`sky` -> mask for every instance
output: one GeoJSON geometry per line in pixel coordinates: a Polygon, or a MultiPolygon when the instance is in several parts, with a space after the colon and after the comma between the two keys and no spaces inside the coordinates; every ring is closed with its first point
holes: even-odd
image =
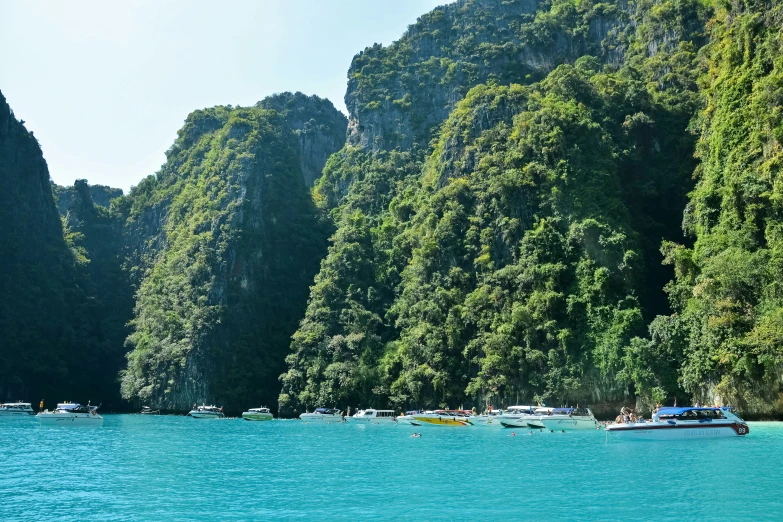
{"type": "Polygon", "coordinates": [[[328,98],[343,112],[347,72],[353,56],[373,43],[389,44],[398,39],[416,18],[449,0],[185,0],[89,1],[30,1],[0,0],[0,89],[16,115],[39,140],[54,183],[71,186],[76,178],[127,190],[160,168],[187,115],[194,110],[219,105],[249,106],[275,92],[296,91],[328,98]]]}

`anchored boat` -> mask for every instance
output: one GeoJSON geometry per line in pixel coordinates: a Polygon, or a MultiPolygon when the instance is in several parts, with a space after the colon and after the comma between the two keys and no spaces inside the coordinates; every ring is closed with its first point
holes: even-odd
{"type": "Polygon", "coordinates": [[[48,409],[36,415],[42,425],[75,426],[100,426],[103,422],[103,417],[97,414],[98,406],[82,405],[75,403],[60,403],[54,411],[50,412],[48,409]]]}
{"type": "Polygon", "coordinates": [[[344,418],[340,410],[333,408],[317,408],[313,413],[307,412],[300,415],[300,419],[307,422],[343,422],[344,418]]]}
{"type": "Polygon", "coordinates": [[[663,407],[653,414],[651,422],[638,421],[618,423],[606,427],[607,437],[633,439],[668,440],[700,438],[742,437],[749,433],[749,427],[745,421],[741,419],[734,408],[728,407],[663,407]]]}
{"type": "Polygon", "coordinates": [[[424,425],[449,426],[455,427],[464,426],[473,426],[469,416],[463,413],[445,410],[434,410],[412,415],[414,421],[420,423],[417,425],[424,425]]]}
{"type": "Polygon", "coordinates": [[[360,410],[352,416],[345,418],[352,423],[374,423],[378,424],[383,423],[390,423],[397,422],[393,410],[386,410],[366,409],[364,410],[360,410]]]}
{"type": "Polygon", "coordinates": [[[200,406],[195,407],[186,415],[195,418],[213,419],[217,419],[224,418],[223,409],[222,407],[219,408],[213,405],[209,406],[203,404],[200,406]]]}
{"type": "Polygon", "coordinates": [[[600,425],[589,408],[556,408],[549,414],[540,416],[540,421],[546,429],[555,431],[564,430],[596,430],[600,425]]]}
{"type": "Polygon", "coordinates": [[[25,418],[36,415],[30,403],[20,402],[16,402],[14,403],[10,403],[0,404],[0,417],[20,417],[25,418]]]}
{"type": "Polygon", "coordinates": [[[273,416],[269,408],[265,407],[261,407],[259,408],[252,408],[247,411],[242,413],[242,419],[250,421],[262,421],[273,420],[273,416]]]}
{"type": "Polygon", "coordinates": [[[500,425],[506,428],[523,428],[544,429],[545,427],[541,422],[542,416],[547,415],[552,412],[555,408],[543,407],[535,407],[518,406],[513,408],[518,409],[509,409],[509,412],[499,417],[500,425]]]}
{"type": "Polygon", "coordinates": [[[149,415],[158,415],[160,414],[160,410],[155,410],[148,406],[143,406],[143,407],[140,413],[142,414],[149,415]]]}

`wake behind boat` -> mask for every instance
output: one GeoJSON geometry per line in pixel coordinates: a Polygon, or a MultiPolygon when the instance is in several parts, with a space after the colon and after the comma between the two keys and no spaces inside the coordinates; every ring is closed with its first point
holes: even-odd
{"type": "Polygon", "coordinates": [[[62,426],[99,426],[103,424],[103,417],[97,414],[98,406],[82,405],[75,403],[60,403],[53,412],[46,410],[37,414],[36,417],[40,420],[40,424],[51,426],[55,425],[62,426]]]}
{"type": "Polygon", "coordinates": [[[746,422],[738,416],[735,410],[729,407],[663,407],[653,414],[651,423],[640,420],[636,422],[628,421],[606,426],[607,437],[628,439],[669,440],[700,438],[740,437],[748,434],[750,430],[746,422]]]}
{"type": "Polygon", "coordinates": [[[35,415],[35,413],[31,406],[31,403],[19,402],[11,403],[0,404],[0,417],[5,417],[28,418],[35,415]]]}

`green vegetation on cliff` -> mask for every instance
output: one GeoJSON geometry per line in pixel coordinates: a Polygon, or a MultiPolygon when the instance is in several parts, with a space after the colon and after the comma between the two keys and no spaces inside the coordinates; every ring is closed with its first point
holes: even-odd
{"type": "Polygon", "coordinates": [[[123,304],[125,285],[119,269],[119,251],[111,252],[120,238],[105,210],[94,208],[85,184],[83,195],[78,184],[74,192],[79,202],[65,231],[55,204],[47,166],[37,140],[13,115],[4,97],[0,93],[0,253],[0,401],[25,399],[35,401],[43,399],[49,404],[67,399],[85,401],[92,399],[116,407],[119,397],[115,375],[122,357],[122,337],[130,306],[123,304]]]}
{"type": "Polygon", "coordinates": [[[281,408],[291,411],[322,404],[441,405],[475,401],[538,400],[597,402],[632,397],[635,383],[626,350],[654,316],[669,311],[661,288],[672,275],[661,266],[660,240],[680,240],[681,213],[690,185],[694,139],[686,128],[699,103],[697,48],[704,41],[703,25],[710,11],[697,2],[649,2],[635,6],[567,2],[496,2],[488,1],[459,2],[423,16],[400,41],[387,48],[377,46],[357,56],[349,74],[349,145],[329,162],[313,193],[318,204],[329,210],[339,228],[312,291],[307,314],[293,340],[288,372],[282,375],[281,408]],[[476,75],[451,75],[434,67],[427,76],[421,71],[446,53],[456,71],[480,60],[476,75]],[[500,47],[522,59],[514,67],[497,52],[500,47]],[[438,124],[437,135],[424,157],[429,130],[438,124]],[[442,93],[468,93],[458,104],[442,93]],[[409,73],[424,80],[406,85],[409,73]],[[388,104],[390,97],[409,101],[388,104]],[[532,60],[538,51],[547,59],[532,60]]]}
{"type": "MultiPolygon", "coordinates": [[[[712,29],[712,41],[703,49],[707,71],[700,81],[707,104],[693,122],[700,135],[696,151],[699,163],[695,173],[697,184],[685,209],[683,228],[695,241],[692,248],[667,241],[662,247],[667,263],[674,265],[676,278],[667,288],[676,313],[653,322],[651,341],[635,341],[636,352],[641,360],[658,359],[665,353],[679,368],[679,384],[690,394],[703,402],[716,400],[737,405],[754,412],[780,412],[783,402],[781,393],[783,381],[783,186],[783,6],[778,2],[722,2],[712,29]]],[[[645,376],[651,384],[666,373],[645,376]]]]}
{"type": "MultiPolygon", "coordinates": [[[[331,125],[322,134],[333,137],[346,123],[338,116],[323,119],[323,111],[336,111],[328,101],[297,95],[322,112],[311,117],[296,111],[287,100],[268,100],[253,108],[218,107],[194,112],[188,118],[161,171],[140,183],[127,197],[115,201],[113,208],[125,218],[128,250],[128,271],[139,282],[135,316],[129,341],[128,366],[122,377],[122,396],[166,408],[183,410],[196,401],[218,402],[233,410],[274,401],[290,338],[305,307],[308,288],[325,249],[329,226],[320,219],[305,186],[302,165],[317,162],[318,149],[301,149],[293,119],[306,123],[317,117],[331,125]],[[262,107],[286,107],[282,114],[262,107]],[[315,157],[303,159],[302,155],[315,150],[315,157]]],[[[333,153],[341,144],[335,144],[327,153],[333,153]]]]}

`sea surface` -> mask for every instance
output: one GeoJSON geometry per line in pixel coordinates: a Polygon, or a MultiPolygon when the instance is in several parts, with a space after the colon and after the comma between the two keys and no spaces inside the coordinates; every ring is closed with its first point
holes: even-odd
{"type": "Polygon", "coordinates": [[[106,415],[103,427],[40,427],[36,419],[0,419],[0,520],[116,521],[167,521],[305,519],[538,520],[783,520],[783,423],[751,423],[750,435],[743,438],[667,442],[607,441],[604,432],[529,433],[490,427],[418,427],[398,425],[306,424],[299,421],[246,422],[240,419],[202,420],[178,416],[106,415]],[[422,438],[410,438],[414,430],[422,433],[422,438]]]}

